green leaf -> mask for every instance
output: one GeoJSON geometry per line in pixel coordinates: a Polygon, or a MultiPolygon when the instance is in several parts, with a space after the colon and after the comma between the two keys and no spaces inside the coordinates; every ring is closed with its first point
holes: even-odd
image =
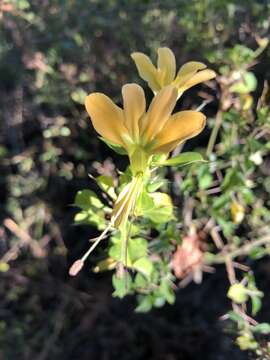
{"type": "Polygon", "coordinates": [[[84,211],[77,213],[74,218],[74,221],[77,222],[81,222],[86,221],[89,215],[88,212],[84,211]]]}
{"type": "MultiPolygon", "coordinates": [[[[121,260],[122,262],[122,246],[121,241],[118,241],[111,246],[109,250],[109,256],[115,260],[120,262],[121,260]]],[[[126,262],[124,265],[128,267],[131,267],[132,264],[129,253],[129,251],[127,248],[126,262]]]]}
{"type": "Polygon", "coordinates": [[[257,86],[257,80],[255,76],[252,72],[246,72],[242,74],[241,75],[241,79],[231,86],[230,89],[231,92],[236,92],[240,94],[247,94],[255,90],[257,86]]]}
{"type": "Polygon", "coordinates": [[[267,252],[266,248],[262,247],[254,247],[254,248],[250,250],[249,254],[248,254],[251,259],[257,260],[263,257],[269,253],[267,252]]]}
{"type": "Polygon", "coordinates": [[[160,179],[157,180],[152,182],[147,185],[147,191],[150,192],[154,192],[156,191],[165,184],[166,184],[167,181],[164,179],[160,180],[160,179]]]}
{"type": "Polygon", "coordinates": [[[224,218],[223,216],[215,216],[215,218],[218,224],[221,228],[225,237],[228,238],[232,237],[233,236],[234,228],[234,224],[232,222],[225,219],[224,218]]]}
{"type": "Polygon", "coordinates": [[[150,295],[140,295],[137,297],[139,305],[136,307],[135,311],[140,313],[144,313],[149,311],[151,310],[153,305],[152,296],[150,295]]]}
{"type": "Polygon", "coordinates": [[[195,182],[194,177],[190,177],[192,176],[188,177],[181,182],[180,187],[183,192],[183,193],[187,194],[195,189],[195,182]]]}
{"type": "Polygon", "coordinates": [[[101,189],[106,193],[114,200],[116,200],[117,197],[114,189],[114,185],[113,178],[110,176],[102,175],[98,177],[97,176],[96,180],[101,189]]]}
{"type": "Polygon", "coordinates": [[[228,314],[229,319],[240,324],[245,324],[245,320],[237,313],[234,311],[229,311],[228,314]]]}
{"type": "Polygon", "coordinates": [[[175,301],[175,294],[171,286],[171,284],[168,280],[164,279],[166,280],[162,280],[159,291],[164,297],[169,304],[173,304],[175,301]]]}
{"type": "Polygon", "coordinates": [[[86,210],[90,208],[90,209],[94,208],[95,209],[100,209],[104,207],[104,205],[93,191],[86,189],[87,190],[82,190],[77,192],[75,199],[75,205],[76,205],[82,209],[86,210]]]}
{"type": "Polygon", "coordinates": [[[153,265],[151,261],[146,257],[145,258],[141,258],[134,262],[133,264],[133,268],[145,275],[148,279],[150,277],[153,270],[153,265]]]}
{"type": "Polygon", "coordinates": [[[210,171],[208,163],[207,165],[201,165],[198,170],[198,176],[197,174],[198,180],[199,189],[204,190],[210,187],[213,181],[213,177],[210,171]]]}
{"type": "Polygon", "coordinates": [[[164,297],[158,296],[159,297],[155,297],[154,300],[154,307],[159,308],[163,306],[164,306],[165,302],[166,304],[166,299],[164,297]]]}
{"type": "Polygon", "coordinates": [[[141,273],[137,273],[134,280],[134,284],[136,288],[141,289],[145,288],[146,287],[148,283],[146,279],[141,273]]]}
{"type": "Polygon", "coordinates": [[[231,203],[231,195],[227,193],[224,194],[216,198],[215,199],[213,202],[213,209],[217,210],[224,209],[226,206],[227,205],[231,203]]]}
{"type": "Polygon", "coordinates": [[[251,298],[252,310],[252,316],[255,316],[261,308],[262,304],[262,302],[260,298],[261,297],[256,296],[252,296],[251,298]]]}
{"type": "Polygon", "coordinates": [[[192,152],[187,152],[178,155],[167,160],[163,160],[162,162],[158,163],[156,163],[156,166],[173,166],[177,167],[182,166],[196,162],[206,162],[200,153],[192,152]]]}
{"type": "Polygon", "coordinates": [[[173,211],[173,205],[170,196],[164,193],[157,192],[149,194],[145,192],[141,200],[141,206],[140,210],[142,215],[146,217],[155,223],[166,223],[174,218],[173,211]]]}
{"type": "Polygon", "coordinates": [[[265,334],[270,334],[270,324],[268,323],[261,323],[257,325],[252,328],[252,331],[258,333],[263,334],[267,335],[265,334]]]}
{"type": "Polygon", "coordinates": [[[146,240],[142,238],[135,238],[133,239],[129,239],[128,244],[128,250],[131,261],[133,262],[139,259],[147,256],[147,252],[148,244],[147,240],[146,240]]]}
{"type": "Polygon", "coordinates": [[[154,208],[155,204],[153,199],[148,192],[144,191],[143,191],[140,196],[138,200],[138,202],[136,210],[137,216],[141,216],[145,214],[147,211],[151,211],[154,208]]]}
{"type": "Polygon", "coordinates": [[[253,203],[255,199],[253,192],[249,189],[248,188],[244,188],[242,189],[241,190],[241,194],[243,198],[247,205],[249,205],[253,203]]]}
{"type": "Polygon", "coordinates": [[[129,167],[124,171],[126,172],[120,172],[119,183],[120,186],[118,190],[120,191],[118,192],[122,191],[120,189],[122,188],[128,183],[132,181],[132,177],[133,177],[132,173],[130,169],[130,167],[129,167]]]}
{"type": "Polygon", "coordinates": [[[157,155],[153,155],[152,161],[152,165],[155,166],[155,164],[163,163],[167,158],[169,156],[165,154],[155,154],[157,155]]]}
{"type": "Polygon", "coordinates": [[[112,278],[112,283],[115,290],[112,295],[115,297],[123,298],[125,296],[130,293],[131,293],[132,284],[132,280],[130,275],[128,272],[124,272],[126,273],[121,277],[118,277],[114,274],[112,278]]]}
{"type": "Polygon", "coordinates": [[[99,137],[105,144],[118,154],[123,155],[127,155],[127,151],[124,148],[117,144],[113,143],[110,141],[102,137],[99,137]]]}
{"type": "Polygon", "coordinates": [[[76,214],[74,218],[74,221],[79,224],[90,224],[96,227],[97,227],[98,230],[103,230],[106,226],[105,214],[103,210],[95,211],[91,210],[93,209],[87,209],[89,210],[84,210],[76,214]]]}
{"type": "Polygon", "coordinates": [[[100,230],[104,229],[106,225],[105,212],[109,212],[109,208],[104,206],[104,205],[93,191],[86,189],[87,190],[82,190],[77,193],[75,199],[75,204],[83,210],[75,215],[74,221],[77,223],[91,224],[95,226],[100,230]]]}
{"type": "MultiPolygon", "coordinates": [[[[147,255],[147,251],[148,243],[145,239],[141,238],[136,238],[132,239],[129,239],[127,245],[127,264],[124,264],[129,267],[133,267],[135,262],[141,258],[145,258],[147,255]]],[[[109,256],[113,258],[113,259],[117,261],[121,261],[122,260],[121,255],[122,257],[122,243],[121,239],[117,237],[114,237],[111,239],[113,244],[110,248],[109,251],[109,256]]]]}
{"type": "Polygon", "coordinates": [[[235,189],[239,190],[239,187],[241,187],[245,186],[245,181],[243,175],[240,171],[240,170],[236,168],[232,168],[227,171],[225,177],[221,186],[223,191],[231,190],[235,189]]]}

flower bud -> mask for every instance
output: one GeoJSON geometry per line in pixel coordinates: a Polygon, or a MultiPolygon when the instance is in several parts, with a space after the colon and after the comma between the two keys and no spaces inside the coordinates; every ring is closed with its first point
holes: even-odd
{"type": "Polygon", "coordinates": [[[231,285],[227,294],[228,297],[234,302],[238,304],[242,304],[246,302],[248,300],[248,296],[246,290],[246,289],[243,284],[239,283],[238,283],[231,285]]]}

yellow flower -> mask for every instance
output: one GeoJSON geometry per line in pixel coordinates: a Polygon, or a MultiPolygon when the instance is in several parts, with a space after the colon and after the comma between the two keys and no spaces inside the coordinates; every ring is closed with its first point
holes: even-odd
{"type": "Polygon", "coordinates": [[[193,111],[183,111],[172,114],[174,108],[177,100],[177,89],[173,86],[166,86],[154,97],[147,111],[144,92],[140,86],[135,84],[127,84],[122,87],[123,103],[123,109],[116,105],[105,95],[101,93],[92,93],[86,97],[85,105],[94,127],[101,136],[113,143],[121,146],[127,150],[130,159],[132,171],[134,175],[145,171],[149,163],[151,155],[158,153],[168,153],[174,149],[177,145],[186,140],[199,134],[203,129],[205,125],[205,117],[201,112],[193,111]]]}
{"type": "Polygon", "coordinates": [[[135,63],[141,78],[145,80],[154,93],[156,93],[166,86],[172,84],[178,89],[178,99],[184,91],[199,83],[212,79],[216,76],[215,72],[209,69],[206,69],[206,65],[200,62],[191,61],[184,64],[180,69],[176,76],[176,61],[173,53],[168,47],[158,48],[158,58],[157,67],[155,67],[149,57],[140,52],[135,52],[131,54],[131,56],[135,63]]]}
{"type": "Polygon", "coordinates": [[[245,216],[245,210],[244,206],[240,204],[240,203],[235,200],[231,203],[231,213],[232,219],[235,224],[240,224],[243,220],[245,216]]]}

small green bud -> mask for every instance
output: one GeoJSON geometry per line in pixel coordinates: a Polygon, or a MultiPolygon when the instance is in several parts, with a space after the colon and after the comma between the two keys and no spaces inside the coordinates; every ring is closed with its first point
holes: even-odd
{"type": "Polygon", "coordinates": [[[247,350],[256,350],[258,346],[258,345],[255,339],[249,334],[244,334],[238,337],[237,336],[236,342],[240,348],[240,349],[244,351],[247,350]]]}
{"type": "Polygon", "coordinates": [[[227,295],[231,300],[238,304],[242,304],[246,302],[248,299],[248,297],[246,289],[243,284],[239,283],[235,283],[237,284],[234,284],[230,287],[228,292],[227,295]]]}

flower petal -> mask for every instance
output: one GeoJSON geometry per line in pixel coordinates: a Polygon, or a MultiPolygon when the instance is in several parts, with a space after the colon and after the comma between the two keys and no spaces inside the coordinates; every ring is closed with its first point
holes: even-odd
{"type": "Polygon", "coordinates": [[[138,52],[135,52],[131,54],[131,56],[135,63],[140,76],[142,79],[148,82],[150,88],[155,92],[159,90],[160,90],[160,85],[158,84],[157,77],[157,70],[155,66],[153,64],[149,57],[142,53],[138,52]]]}
{"type": "Polygon", "coordinates": [[[145,138],[147,142],[151,141],[154,137],[163,127],[168,120],[176,104],[177,98],[178,93],[176,88],[172,86],[167,86],[160,91],[153,99],[147,113],[145,117],[142,118],[141,125],[141,133],[145,138]]]}
{"type": "Polygon", "coordinates": [[[204,63],[193,61],[192,61],[185,63],[179,70],[177,76],[182,77],[186,76],[186,75],[195,73],[198,71],[206,68],[206,66],[204,63]]]}
{"type": "Polygon", "coordinates": [[[138,139],[139,133],[139,121],[145,112],[146,103],[145,102],[145,97],[143,89],[139,85],[135,84],[127,84],[122,87],[122,92],[124,107],[125,125],[129,132],[130,136],[134,139],[138,139]]]}
{"type": "Polygon", "coordinates": [[[206,119],[205,115],[200,112],[194,111],[183,111],[172,115],[160,133],[155,137],[156,144],[154,150],[156,153],[161,152],[170,152],[174,148],[180,143],[199,134],[203,129],[205,125],[206,119]]]}
{"type": "Polygon", "coordinates": [[[200,71],[195,74],[188,79],[182,84],[180,84],[179,91],[182,92],[202,82],[207,81],[216,77],[216,73],[213,70],[207,69],[200,71]]]}
{"type": "Polygon", "coordinates": [[[92,93],[86,97],[85,103],[86,109],[91,119],[93,125],[96,131],[102,136],[110,141],[114,143],[125,147],[125,144],[122,139],[123,134],[127,133],[127,130],[124,125],[124,119],[123,110],[113,103],[111,99],[105,95],[101,93],[92,93]]]}
{"type": "Polygon", "coordinates": [[[188,62],[182,66],[179,70],[177,75],[173,83],[173,85],[177,87],[178,89],[182,86],[194,76],[198,71],[206,68],[206,65],[200,62],[190,61],[192,62],[188,62]]]}
{"type": "Polygon", "coordinates": [[[161,74],[161,83],[163,86],[168,85],[174,80],[176,73],[176,62],[175,57],[173,53],[169,48],[165,47],[158,49],[158,69],[160,70],[161,74]]]}
{"type": "Polygon", "coordinates": [[[167,154],[171,152],[173,150],[180,144],[178,140],[177,140],[175,141],[174,141],[164,144],[153,149],[153,153],[160,154],[167,154]]]}

